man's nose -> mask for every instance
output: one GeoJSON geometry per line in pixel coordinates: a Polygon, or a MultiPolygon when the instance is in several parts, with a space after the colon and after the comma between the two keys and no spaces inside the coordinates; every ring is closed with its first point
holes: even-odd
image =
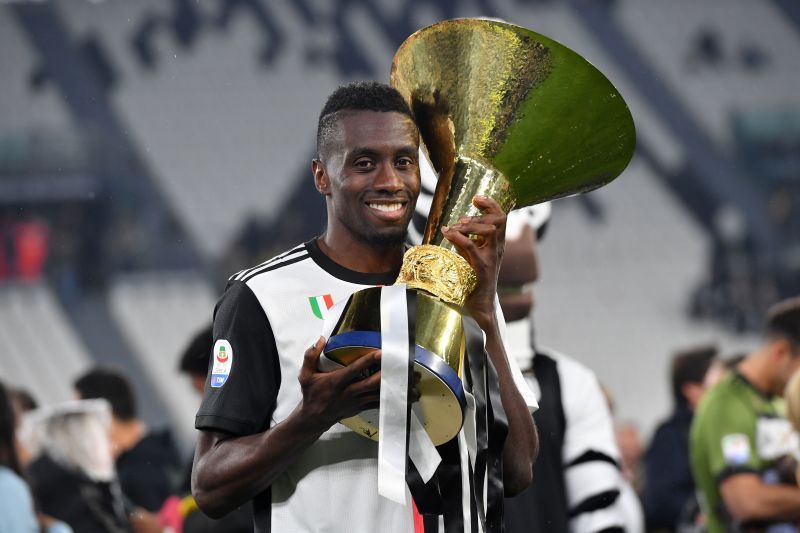
{"type": "Polygon", "coordinates": [[[401,175],[397,168],[391,164],[385,164],[380,167],[380,170],[376,177],[374,188],[377,190],[383,190],[393,192],[399,191],[405,186],[401,175]]]}

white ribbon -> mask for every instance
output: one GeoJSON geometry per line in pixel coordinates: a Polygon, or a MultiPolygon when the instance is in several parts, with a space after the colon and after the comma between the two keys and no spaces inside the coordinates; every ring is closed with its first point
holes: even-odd
{"type": "Polygon", "coordinates": [[[409,360],[408,322],[405,284],[384,286],[381,290],[381,367],[378,466],[378,491],[380,495],[403,505],[407,504],[407,495],[405,478],[407,453],[407,420],[409,360]]]}
{"type": "MultiPolygon", "coordinates": [[[[408,505],[410,498],[405,479],[407,457],[414,463],[424,483],[430,480],[441,462],[441,457],[432,442],[417,412],[418,403],[411,412],[411,418],[407,419],[409,359],[414,354],[409,354],[408,317],[405,284],[381,287],[381,368],[380,401],[378,417],[379,434],[378,451],[378,490],[380,495],[403,505],[408,505]]],[[[330,309],[324,324],[322,333],[325,339],[329,339],[350,298],[340,301],[330,309]]],[[[321,355],[318,368],[323,371],[332,371],[344,366],[321,355]]]]}

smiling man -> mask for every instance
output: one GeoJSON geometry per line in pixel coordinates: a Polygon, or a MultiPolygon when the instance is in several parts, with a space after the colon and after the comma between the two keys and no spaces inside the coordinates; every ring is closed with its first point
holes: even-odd
{"type": "MultiPolygon", "coordinates": [[[[420,188],[418,157],[419,135],[407,104],[393,88],[375,83],[358,83],[339,88],[329,98],[320,115],[317,138],[318,158],[311,164],[317,190],[326,198],[328,225],[325,233],[264,263],[234,275],[215,310],[213,359],[202,405],[195,420],[200,431],[193,473],[193,492],[201,509],[211,516],[219,516],[252,498],[256,531],[294,531],[403,532],[418,531],[421,523],[412,506],[404,507],[377,495],[377,445],[335,422],[378,405],[380,372],[360,380],[360,373],[381,359],[378,350],[347,367],[327,374],[317,371],[317,364],[325,339],[318,337],[328,308],[361,288],[394,283],[402,261],[406,232],[420,188]]],[[[498,261],[502,254],[506,217],[494,200],[475,198],[483,216],[464,219],[444,232],[476,270],[478,286],[465,306],[486,334],[486,349],[497,372],[503,408],[508,418],[508,436],[503,453],[503,474],[506,493],[517,493],[530,483],[537,442],[528,406],[536,405],[518,369],[510,365],[503,348],[495,305],[498,261]],[[483,236],[478,245],[469,235],[483,236]]],[[[474,530],[477,523],[467,502],[463,507],[463,530],[474,530]]],[[[469,498],[472,492],[465,481],[462,494],[469,498]]]]}

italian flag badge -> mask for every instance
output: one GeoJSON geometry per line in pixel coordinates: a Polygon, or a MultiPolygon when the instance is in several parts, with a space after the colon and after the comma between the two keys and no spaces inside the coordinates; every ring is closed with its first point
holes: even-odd
{"type": "Polygon", "coordinates": [[[333,307],[334,303],[331,294],[323,294],[325,295],[313,296],[308,297],[309,302],[313,313],[317,318],[324,320],[329,309],[333,307]]]}

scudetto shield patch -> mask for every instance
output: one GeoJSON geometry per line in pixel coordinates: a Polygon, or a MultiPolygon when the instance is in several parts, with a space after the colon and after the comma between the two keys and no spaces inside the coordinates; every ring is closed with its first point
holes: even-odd
{"type": "Polygon", "coordinates": [[[210,385],[213,388],[219,388],[223,386],[229,377],[231,371],[233,360],[233,351],[229,341],[222,339],[218,339],[215,344],[212,353],[214,360],[211,374],[210,385]]]}

